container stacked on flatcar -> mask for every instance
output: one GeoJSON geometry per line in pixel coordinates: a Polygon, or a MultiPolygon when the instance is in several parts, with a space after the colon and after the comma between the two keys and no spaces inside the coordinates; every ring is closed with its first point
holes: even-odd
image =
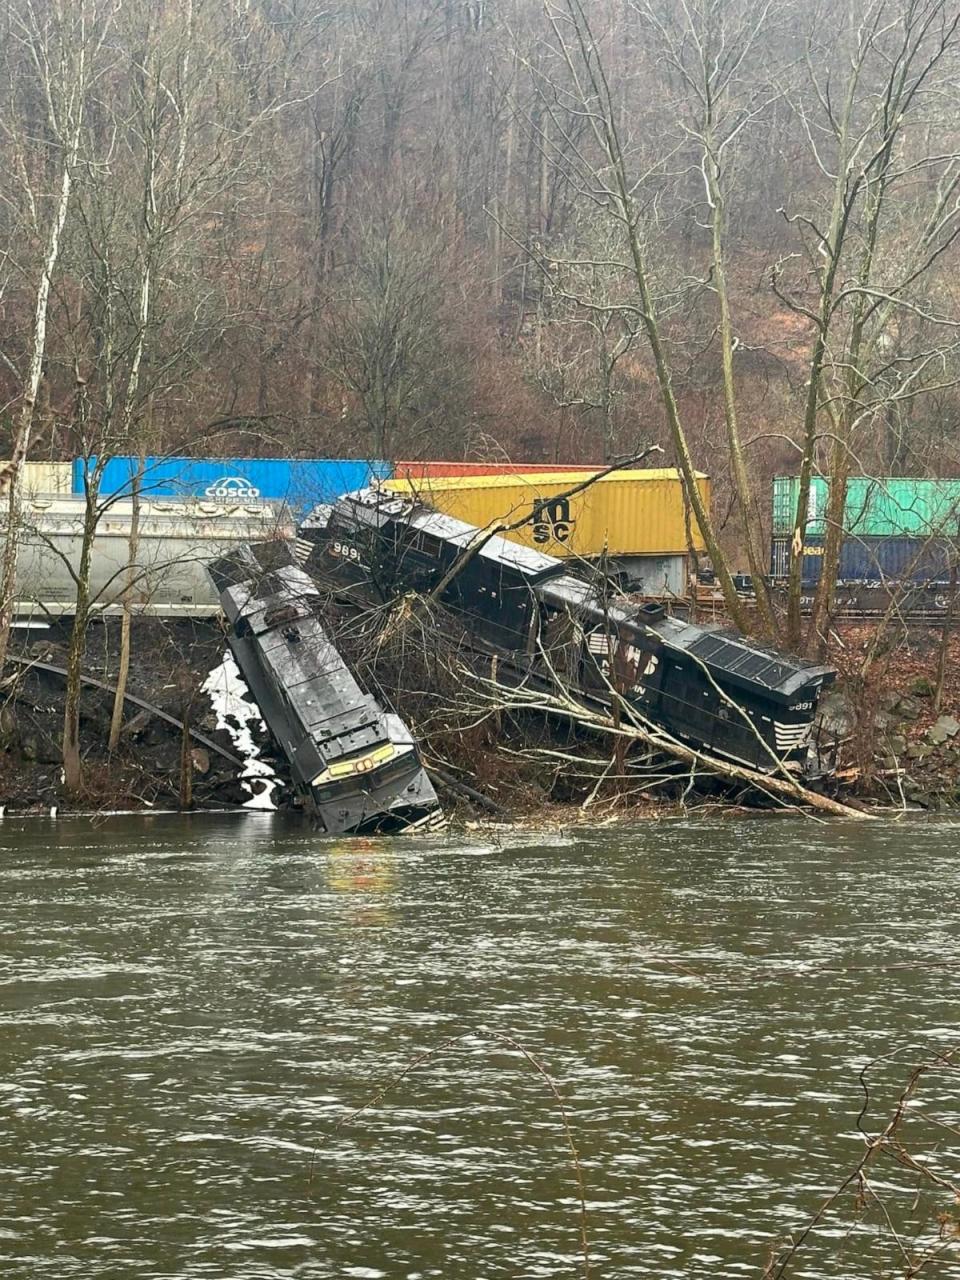
{"type": "Polygon", "coordinates": [[[345,496],[301,525],[300,536],[313,545],[312,564],[348,589],[374,590],[385,597],[411,586],[420,591],[439,591],[441,602],[465,618],[476,644],[506,656],[519,670],[548,682],[559,672],[583,695],[608,703],[617,692],[650,724],[684,742],[762,771],[786,768],[801,774],[810,767],[810,735],[821,692],[834,676],[833,668],[810,664],[754,645],[736,634],[667,618],[661,605],[633,605],[618,597],[605,576],[577,577],[566,562],[495,536],[484,539],[478,527],[428,509],[409,498],[367,491],[345,496]],[[460,567],[441,591],[442,580],[457,563],[460,567]]]}
{"type": "Polygon", "coordinates": [[[574,464],[456,461],[429,460],[425,461],[409,460],[399,460],[393,465],[393,478],[403,480],[420,480],[427,478],[477,477],[498,475],[519,476],[580,472],[599,472],[605,464],[584,462],[574,464]]]}
{"type": "MultiPolygon", "coordinates": [[[[945,583],[949,575],[949,564],[960,542],[960,480],[938,480],[894,477],[852,477],[848,481],[838,579],[841,584],[945,583]]],[[[783,580],[789,573],[791,541],[799,490],[798,476],[778,476],[773,483],[773,533],[770,570],[774,580],[783,580]]],[[[826,527],[826,511],[829,492],[827,480],[816,476],[811,482],[801,575],[807,588],[813,588],[820,579],[826,527]]]]}
{"type": "MultiPolygon", "coordinates": [[[[568,492],[597,474],[591,469],[541,472],[533,468],[508,474],[425,475],[411,478],[399,474],[382,486],[390,492],[416,497],[440,512],[481,528],[494,523],[515,523],[527,514],[531,518],[524,524],[503,534],[510,541],[569,561],[605,562],[609,571],[620,573],[633,589],[649,597],[678,598],[686,596],[691,551],[704,552],[703,539],[685,504],[681,477],[675,469],[620,470],[603,476],[573,495],[568,492]]],[[[710,482],[704,474],[696,480],[705,503],[709,506],[710,482]]]]}
{"type": "MultiPolygon", "coordinates": [[[[72,462],[48,461],[33,461],[22,464],[21,475],[23,497],[32,498],[39,496],[68,496],[71,492],[73,466],[72,462]]],[[[5,474],[10,466],[9,460],[2,460],[0,464],[0,474],[5,474]]]]}
{"type": "MultiPolygon", "coordinates": [[[[391,470],[389,463],[378,460],[354,459],[266,458],[215,458],[115,456],[106,462],[100,480],[100,492],[106,496],[130,497],[136,483],[147,498],[188,498],[232,504],[254,501],[282,502],[300,516],[320,502],[329,502],[341,494],[387,477],[391,470]]],[[[73,464],[73,493],[83,494],[85,479],[95,460],[76,459],[73,464]]]]}

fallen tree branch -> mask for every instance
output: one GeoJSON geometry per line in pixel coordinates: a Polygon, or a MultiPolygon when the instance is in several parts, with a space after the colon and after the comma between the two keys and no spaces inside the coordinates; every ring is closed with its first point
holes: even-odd
{"type": "Polygon", "coordinates": [[[474,788],[456,778],[446,771],[430,763],[424,762],[428,775],[449,790],[469,800],[504,821],[512,821],[514,816],[511,812],[505,809],[474,788]]]}
{"type": "MultiPolygon", "coordinates": [[[[135,695],[124,692],[124,701],[161,720],[189,736],[236,767],[242,767],[244,763],[240,758],[229,752],[203,733],[185,725],[183,721],[176,718],[155,705],[135,695]]],[[[26,671],[35,670],[56,675],[65,679],[67,675],[66,669],[52,664],[8,653],[7,662],[22,667],[26,671]]],[[[80,675],[80,681],[83,686],[97,689],[108,694],[116,694],[116,686],[87,675],[80,675]]]]}
{"type": "Polygon", "coordinates": [[[502,709],[537,710],[614,736],[644,743],[696,769],[748,784],[754,789],[790,799],[793,803],[838,817],[873,820],[873,816],[819,794],[788,778],[759,772],[690,747],[642,718],[635,707],[628,705],[632,723],[615,725],[612,718],[579,702],[563,690],[558,694],[528,690],[522,685],[511,688],[477,674],[464,667],[463,674],[488,690],[502,709]]]}

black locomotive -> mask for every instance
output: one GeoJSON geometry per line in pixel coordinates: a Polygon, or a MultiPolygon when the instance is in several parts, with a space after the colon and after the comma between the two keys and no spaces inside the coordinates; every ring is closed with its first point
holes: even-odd
{"type": "Polygon", "coordinates": [[[811,733],[821,692],[834,679],[835,671],[764,648],[733,632],[667,617],[662,605],[634,604],[620,595],[611,581],[599,575],[576,577],[567,563],[495,536],[477,546],[482,536],[477,528],[399,496],[363,489],[315,510],[298,531],[302,542],[310,545],[309,566],[340,584],[340,589],[387,599],[403,590],[432,591],[459,559],[463,565],[440,594],[440,602],[464,618],[474,644],[505,656],[518,670],[540,679],[561,678],[588,698],[609,703],[619,694],[648,723],[689,745],[767,773],[784,767],[801,776],[824,772],[810,752],[811,733]]]}
{"type": "Polygon", "coordinates": [[[359,686],[314,613],[321,592],[301,568],[283,561],[286,553],[280,544],[261,544],[260,548],[246,547],[208,566],[230,627],[229,644],[244,678],[272,734],[287,759],[295,786],[307,803],[318,826],[328,833],[399,832],[443,825],[443,814],[410,732],[397,715],[387,712],[359,686]]]}

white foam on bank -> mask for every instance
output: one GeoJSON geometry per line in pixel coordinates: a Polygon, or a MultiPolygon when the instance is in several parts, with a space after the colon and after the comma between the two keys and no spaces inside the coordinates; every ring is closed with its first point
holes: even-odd
{"type": "Polygon", "coordinates": [[[277,810],[272,791],[281,783],[269,765],[259,758],[259,748],[253,739],[253,726],[266,731],[266,725],[243,680],[232,654],[227,650],[221,663],[209,673],[201,687],[209,696],[216,716],[216,727],[226,731],[230,736],[236,751],[245,760],[240,782],[251,798],[244,802],[243,808],[263,810],[277,810]],[[253,779],[257,779],[262,785],[262,790],[254,790],[253,779]]]}

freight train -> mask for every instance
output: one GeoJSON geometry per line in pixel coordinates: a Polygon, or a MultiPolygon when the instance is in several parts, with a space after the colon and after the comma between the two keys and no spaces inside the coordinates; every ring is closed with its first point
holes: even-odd
{"type": "Polygon", "coordinates": [[[346,495],[314,512],[300,527],[299,538],[310,547],[308,566],[333,580],[342,592],[387,598],[403,590],[436,591],[455,562],[462,566],[440,592],[440,602],[463,620],[474,645],[505,657],[514,668],[536,679],[553,679],[558,673],[587,698],[609,704],[618,693],[641,719],[689,745],[764,772],[786,769],[799,776],[822,772],[809,747],[821,692],[835,678],[833,668],[810,664],[758,646],[735,633],[671,618],[660,603],[635,604],[617,595],[610,581],[598,574],[579,576],[563,561],[496,536],[483,540],[479,528],[425,507],[411,499],[370,489],[346,495]]]}
{"type": "Polygon", "coordinates": [[[320,593],[310,578],[275,544],[241,548],[208,566],[230,628],[229,646],[271,733],[287,759],[295,786],[306,802],[318,827],[328,834],[405,832],[442,827],[443,813],[412,736],[400,717],[382,708],[355,680],[315,613],[320,593]]]}

